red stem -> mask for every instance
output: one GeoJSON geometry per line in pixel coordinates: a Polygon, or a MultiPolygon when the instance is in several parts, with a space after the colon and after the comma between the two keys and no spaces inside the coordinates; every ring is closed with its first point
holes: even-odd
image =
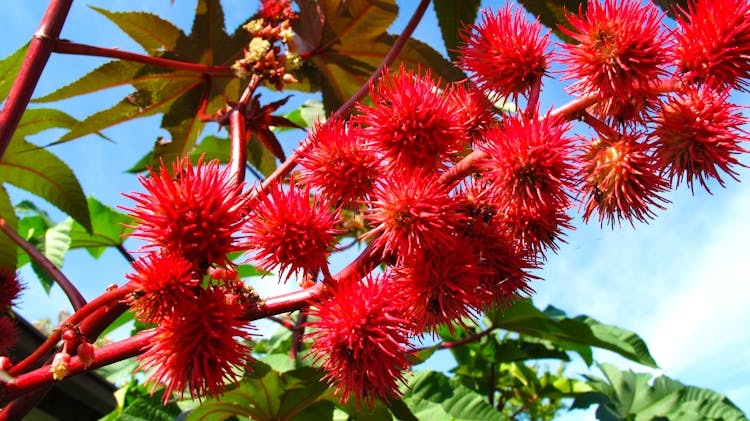
{"type": "Polygon", "coordinates": [[[86,305],[86,301],[78,290],[60,270],[57,266],[53,263],[42,253],[17,233],[13,228],[9,226],[4,218],[0,217],[0,229],[26,252],[31,258],[36,263],[49,274],[52,278],[61,288],[76,311],[86,305]]]}
{"type": "Polygon", "coordinates": [[[233,77],[235,72],[229,67],[223,66],[216,66],[197,64],[167,59],[109,48],[105,48],[76,43],[64,40],[58,40],[54,47],[54,52],[64,54],[94,56],[112,58],[132,61],[169,69],[207,74],[216,76],[233,77]]]}
{"type": "MultiPolygon", "coordinates": [[[[135,284],[130,282],[120,287],[106,292],[82,307],[61,324],[63,326],[75,326],[83,321],[87,316],[98,313],[98,310],[113,303],[117,303],[133,290],[135,284]]],[[[39,361],[46,355],[53,350],[59,340],[60,329],[48,337],[46,341],[24,360],[15,365],[9,370],[9,374],[14,376],[24,372],[39,361]]],[[[87,336],[92,334],[87,332],[87,336]]]]}
{"type": "Polygon", "coordinates": [[[51,0],[38,29],[30,42],[26,56],[10,92],[0,115],[0,159],[3,156],[16,130],[22,116],[29,103],[30,99],[55,45],[71,6],[73,0],[51,0]]]}
{"type": "MultiPolygon", "coordinates": [[[[153,341],[153,330],[145,330],[134,336],[110,344],[95,350],[95,361],[89,368],[85,368],[76,356],[71,357],[67,376],[77,375],[85,371],[97,368],[138,355],[153,341]]],[[[49,369],[46,365],[17,377],[7,385],[2,395],[3,402],[8,402],[25,394],[37,391],[55,382],[49,369]]]]}
{"type": "MultiPolygon", "coordinates": [[[[349,113],[357,101],[361,100],[368,92],[371,85],[375,83],[379,79],[386,67],[390,66],[398,56],[421,20],[431,0],[421,0],[414,13],[400,35],[394,42],[391,48],[380,65],[371,76],[359,89],[355,94],[351,97],[333,113],[333,117],[342,117],[349,113]]],[[[265,180],[261,183],[261,187],[250,195],[253,197],[261,191],[265,191],[270,185],[286,175],[296,166],[296,162],[300,154],[309,145],[306,138],[286,161],[276,168],[274,172],[265,180]]]]}
{"type": "Polygon", "coordinates": [[[238,102],[229,113],[229,119],[231,138],[231,153],[229,165],[230,169],[230,177],[236,178],[236,184],[241,185],[245,179],[245,166],[247,159],[247,145],[246,114],[247,106],[261,80],[259,76],[253,75],[248,85],[242,94],[238,102]]]}

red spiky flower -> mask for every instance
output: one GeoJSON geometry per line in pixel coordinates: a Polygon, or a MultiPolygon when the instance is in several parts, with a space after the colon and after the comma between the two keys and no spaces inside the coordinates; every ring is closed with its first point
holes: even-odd
{"type": "Polygon", "coordinates": [[[23,288],[15,268],[9,267],[2,267],[0,270],[0,314],[10,311],[11,307],[15,304],[15,301],[19,296],[23,288]]]}
{"type": "Polygon", "coordinates": [[[439,325],[448,324],[449,329],[453,331],[453,323],[464,324],[464,319],[472,317],[485,300],[487,292],[481,288],[481,276],[489,272],[480,267],[479,257],[471,243],[464,237],[454,237],[450,246],[438,250],[432,249],[424,249],[404,258],[396,269],[395,283],[397,284],[399,293],[407,298],[409,319],[415,321],[418,331],[426,330],[434,332],[439,325]]]}
{"type": "Polygon", "coordinates": [[[382,253],[395,252],[401,257],[414,254],[418,249],[438,249],[450,244],[454,229],[464,217],[459,211],[456,199],[449,195],[449,189],[440,182],[437,174],[421,170],[405,170],[385,178],[378,184],[370,202],[367,217],[373,228],[365,237],[374,237],[373,243],[382,253]]]}
{"type": "Polygon", "coordinates": [[[540,118],[516,115],[506,117],[501,125],[485,133],[486,142],[478,147],[489,155],[481,164],[487,170],[486,175],[492,182],[493,195],[499,201],[501,213],[505,207],[532,207],[548,204],[567,203],[568,191],[573,190],[573,181],[575,168],[570,138],[564,136],[570,125],[559,117],[548,116],[540,118]]]}
{"type": "Polygon", "coordinates": [[[267,22],[279,22],[287,19],[291,20],[296,18],[297,14],[292,9],[290,0],[262,0],[262,4],[258,15],[267,22]]]}
{"type": "Polygon", "coordinates": [[[463,132],[458,113],[453,104],[440,90],[438,84],[433,82],[431,72],[427,71],[423,76],[400,67],[397,73],[385,72],[379,83],[371,88],[370,96],[375,106],[369,107],[361,105],[357,107],[361,114],[356,121],[362,125],[363,135],[375,148],[383,153],[386,165],[394,172],[400,171],[404,166],[412,168],[423,167],[432,169],[444,167],[445,162],[451,154],[461,149],[463,132]]]}
{"type": "Polygon", "coordinates": [[[527,19],[523,10],[509,4],[495,14],[490,10],[485,10],[478,24],[471,25],[461,35],[465,44],[460,49],[460,66],[469,73],[480,87],[503,97],[512,97],[515,101],[520,94],[526,95],[534,84],[539,82],[547,70],[549,39],[549,31],[541,36],[542,26],[538,20],[532,22],[527,19]]]}
{"type": "Polygon", "coordinates": [[[199,270],[204,272],[211,263],[224,266],[233,264],[226,255],[238,250],[236,234],[244,220],[245,197],[241,192],[241,187],[228,177],[228,168],[221,170],[218,159],[204,164],[202,156],[194,168],[188,159],[178,159],[173,166],[173,174],[169,173],[163,162],[159,172],[151,170],[149,179],[141,176],[139,180],[146,189],[146,193],[124,194],[137,203],[133,209],[124,208],[136,221],[134,237],[146,240],[143,250],[153,250],[157,248],[179,252],[199,270]]]}
{"type": "Polygon", "coordinates": [[[700,0],[690,4],[687,11],[682,10],[678,15],[679,28],[675,33],[674,55],[677,66],[690,79],[704,80],[722,87],[747,87],[750,76],[750,4],[745,0],[700,0]]]}
{"type": "Polygon", "coordinates": [[[171,397],[176,390],[182,397],[187,390],[193,398],[201,398],[208,395],[217,396],[223,392],[226,384],[236,382],[241,368],[246,368],[250,355],[250,347],[244,342],[250,339],[250,335],[240,318],[244,308],[227,301],[224,292],[218,288],[206,290],[201,289],[192,300],[181,303],[169,316],[164,318],[154,332],[152,345],[139,357],[140,363],[138,369],[145,371],[154,369],[146,381],[153,382],[152,395],[160,385],[165,387],[163,398],[165,404],[171,397]]]}
{"type": "Polygon", "coordinates": [[[319,190],[332,203],[340,203],[347,208],[368,195],[371,191],[375,181],[379,174],[379,160],[372,148],[366,144],[358,127],[334,117],[325,123],[319,123],[312,130],[310,136],[310,145],[303,149],[298,162],[302,168],[300,176],[301,181],[319,190]]]}
{"type": "Polygon", "coordinates": [[[708,179],[715,179],[722,187],[724,183],[720,175],[720,171],[737,180],[737,173],[730,167],[740,165],[735,155],[746,151],[739,144],[749,139],[741,127],[748,122],[739,112],[739,107],[727,102],[729,91],[718,91],[708,86],[699,87],[689,86],[684,92],[672,95],[663,102],[654,119],[657,126],[652,134],[655,139],[656,155],[661,168],[665,169],[671,179],[675,179],[679,183],[684,177],[689,187],[693,190],[693,180],[697,179],[704,188],[710,192],[707,183],[708,179]]]}
{"type": "Polygon", "coordinates": [[[451,88],[449,97],[459,111],[460,120],[462,124],[466,139],[473,143],[480,143],[483,132],[496,124],[495,118],[496,112],[494,105],[485,94],[485,93],[472,85],[468,83],[454,83],[451,88]]]}
{"type": "Polygon", "coordinates": [[[336,387],[335,393],[345,404],[353,393],[358,405],[364,400],[371,409],[376,398],[385,399],[397,396],[399,384],[405,384],[404,373],[410,366],[407,356],[411,349],[409,339],[413,325],[402,313],[406,305],[386,273],[375,277],[368,275],[360,283],[355,279],[345,279],[329,286],[325,297],[310,307],[309,314],[312,321],[308,323],[311,332],[306,335],[312,342],[310,351],[316,361],[321,362],[326,372],[325,378],[336,387]]]}
{"type": "Polygon", "coordinates": [[[247,235],[246,247],[253,251],[258,267],[269,271],[279,269],[280,277],[286,280],[293,272],[302,271],[303,279],[310,275],[315,275],[318,270],[327,270],[327,258],[335,246],[336,237],[341,231],[336,228],[341,219],[338,210],[331,210],[327,199],[317,196],[311,197],[309,185],[302,189],[292,183],[286,190],[281,183],[272,184],[251,206],[251,215],[245,227],[247,235]]]}
{"type": "Polygon", "coordinates": [[[151,253],[135,261],[132,265],[135,272],[125,276],[137,284],[137,288],[130,300],[132,308],[139,320],[157,322],[165,317],[169,317],[175,308],[187,301],[193,300],[195,293],[195,288],[199,286],[202,276],[195,277],[191,263],[178,254],[164,251],[151,253]]]}
{"type": "Polygon", "coordinates": [[[630,110],[633,106],[628,102],[652,96],[652,83],[665,74],[663,67],[667,61],[667,38],[661,24],[663,14],[651,3],[644,4],[637,0],[604,0],[603,4],[599,1],[589,1],[585,14],[579,7],[579,15],[568,13],[567,18],[573,30],[560,29],[579,43],[562,45],[564,52],[562,62],[568,65],[563,79],[576,79],[569,89],[582,94],[593,94],[599,97],[599,106],[604,115],[622,117],[617,115],[623,109],[630,110]]]}
{"type": "Polygon", "coordinates": [[[602,224],[606,221],[611,226],[624,219],[633,224],[635,220],[645,222],[654,216],[654,207],[663,209],[662,203],[667,202],[660,194],[668,189],[668,183],[659,173],[659,169],[651,153],[651,145],[639,140],[639,135],[626,133],[612,137],[603,136],[587,144],[584,149],[581,172],[585,190],[583,221],[588,221],[593,214],[597,213],[602,224]]]}

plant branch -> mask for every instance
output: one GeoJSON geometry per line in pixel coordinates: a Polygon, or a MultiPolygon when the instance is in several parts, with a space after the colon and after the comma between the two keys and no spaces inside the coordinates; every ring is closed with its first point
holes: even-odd
{"type": "MultiPolygon", "coordinates": [[[[499,327],[494,324],[489,327],[479,332],[464,338],[455,341],[449,342],[444,342],[439,345],[437,349],[448,349],[453,348],[477,341],[483,337],[489,334],[493,331],[499,327]]],[[[433,347],[423,347],[417,348],[413,351],[417,352],[431,348],[433,347]]]]}
{"type": "MultiPolygon", "coordinates": [[[[138,355],[153,341],[153,330],[145,330],[134,336],[110,344],[96,350],[94,363],[86,369],[77,356],[73,356],[68,367],[67,376],[77,375],[85,371],[97,368],[138,355]]],[[[12,381],[7,383],[2,395],[3,402],[8,402],[25,394],[33,392],[55,382],[49,369],[46,365],[32,371],[18,376],[12,381]]]]}
{"type": "Polygon", "coordinates": [[[301,309],[292,331],[292,342],[290,352],[290,358],[294,361],[298,360],[298,356],[302,349],[302,347],[305,329],[305,324],[307,320],[308,315],[306,309],[301,309]]]}
{"type": "Polygon", "coordinates": [[[4,106],[0,115],[0,159],[3,156],[16,130],[22,116],[29,102],[43,70],[50,56],[61,31],[73,0],[55,0],[50,2],[39,26],[31,41],[25,58],[14,84],[11,88],[4,106]]]}
{"type": "Polygon", "coordinates": [[[80,44],[64,40],[58,40],[54,47],[54,52],[63,54],[80,55],[113,58],[136,62],[174,70],[192,72],[225,77],[232,77],[235,75],[233,70],[229,67],[197,64],[167,59],[109,48],[96,47],[90,45],[80,44]]]}
{"type": "Polygon", "coordinates": [[[0,217],[0,229],[30,256],[32,260],[45,270],[60,287],[68,298],[71,304],[76,311],[86,305],[86,301],[78,290],[54,263],[53,263],[42,253],[16,232],[13,228],[9,226],[4,218],[0,217]]]}
{"type": "MultiPolygon", "coordinates": [[[[83,321],[90,315],[97,313],[102,308],[113,303],[117,303],[126,297],[134,288],[135,284],[129,282],[118,288],[106,292],[85,305],[77,311],[61,324],[61,326],[75,326],[83,321]]],[[[53,350],[60,339],[61,329],[58,329],[41,345],[30,355],[20,362],[16,364],[9,370],[9,374],[13,375],[17,375],[27,370],[39,361],[46,355],[53,350]]],[[[88,336],[94,332],[87,332],[88,336]]]]}
{"type": "Polygon", "coordinates": [[[121,255],[130,263],[133,263],[136,259],[126,250],[122,244],[118,244],[117,243],[116,248],[121,255]]]}
{"type": "MultiPolygon", "coordinates": [[[[421,0],[414,13],[407,24],[386,55],[383,61],[370,77],[367,82],[360,86],[359,90],[352,96],[333,113],[333,117],[337,117],[342,118],[349,113],[356,103],[363,98],[369,90],[371,85],[377,82],[384,70],[394,62],[410,38],[412,34],[421,20],[431,0],[421,0]]],[[[286,175],[296,166],[296,162],[300,155],[309,145],[309,138],[305,138],[301,143],[299,147],[279,166],[275,170],[268,178],[261,183],[261,187],[250,196],[253,197],[261,191],[265,191],[270,185],[286,175]]]]}
{"type": "Polygon", "coordinates": [[[260,77],[254,74],[241,96],[237,104],[231,110],[229,114],[229,120],[231,139],[231,153],[229,166],[230,168],[230,176],[236,180],[237,185],[241,185],[245,179],[245,164],[247,161],[247,143],[246,116],[247,106],[261,80],[260,77]]]}

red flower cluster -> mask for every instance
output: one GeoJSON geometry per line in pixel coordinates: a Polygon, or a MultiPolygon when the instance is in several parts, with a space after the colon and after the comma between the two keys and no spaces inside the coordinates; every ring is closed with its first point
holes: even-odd
{"type": "Polygon", "coordinates": [[[563,79],[577,79],[570,89],[585,95],[590,94],[596,95],[603,115],[619,118],[629,115],[635,101],[637,111],[642,111],[637,104],[653,96],[653,84],[666,73],[663,67],[667,62],[667,40],[661,24],[661,14],[653,4],[627,0],[604,0],[603,4],[597,1],[589,2],[585,14],[581,8],[578,16],[568,13],[567,18],[573,30],[560,27],[562,31],[576,40],[578,44],[566,44],[562,46],[566,54],[562,61],[567,64],[566,75],[563,79]]]}
{"type": "Polygon", "coordinates": [[[199,290],[192,300],[183,300],[168,317],[163,318],[153,334],[153,343],[140,358],[139,370],[154,370],[147,379],[154,382],[152,394],[160,384],[166,386],[163,396],[165,405],[175,391],[184,394],[184,390],[189,390],[192,397],[201,397],[210,394],[216,396],[223,391],[225,383],[237,382],[240,369],[245,368],[250,355],[250,347],[245,343],[251,336],[239,319],[242,313],[242,308],[227,300],[225,295],[219,287],[206,290],[199,290]]]}
{"type": "Polygon", "coordinates": [[[434,169],[444,168],[451,155],[459,151],[464,141],[458,112],[454,104],[433,80],[430,71],[423,76],[402,68],[396,73],[385,72],[379,84],[372,87],[370,94],[374,106],[370,107],[357,105],[361,114],[356,120],[362,127],[363,135],[383,157],[385,166],[389,172],[400,172],[405,169],[424,168],[434,169]]]}
{"type": "Polygon", "coordinates": [[[527,95],[534,84],[539,84],[548,67],[548,61],[549,33],[541,36],[542,26],[538,20],[533,22],[528,21],[522,9],[516,9],[514,5],[509,4],[495,14],[490,11],[484,11],[478,24],[472,25],[462,34],[465,44],[460,49],[460,64],[463,69],[471,73],[476,84],[485,90],[505,98],[510,97],[516,102],[520,94],[527,95]]]}
{"type": "Polygon", "coordinates": [[[311,333],[307,333],[307,338],[312,340],[311,351],[316,361],[321,361],[327,373],[324,378],[336,386],[336,393],[343,402],[348,402],[352,393],[359,405],[363,399],[371,409],[376,398],[386,398],[396,396],[399,384],[405,384],[404,373],[410,365],[407,355],[410,350],[409,337],[413,331],[413,325],[403,313],[405,296],[399,292],[387,273],[376,277],[368,274],[360,283],[358,279],[345,279],[330,285],[328,292],[320,301],[313,304],[309,309],[311,333]]]}
{"type": "Polygon", "coordinates": [[[152,170],[149,178],[143,177],[138,178],[148,192],[125,195],[137,202],[136,208],[127,209],[136,221],[134,237],[148,241],[141,250],[163,249],[169,251],[177,251],[200,272],[205,271],[210,264],[224,266],[232,264],[227,257],[228,253],[239,251],[236,234],[244,221],[244,197],[241,192],[241,187],[234,184],[227,175],[228,169],[220,169],[218,160],[204,164],[202,157],[194,168],[187,158],[175,162],[172,173],[163,165],[158,173],[152,170]]]}
{"type": "Polygon", "coordinates": [[[320,269],[327,271],[327,257],[334,248],[336,236],[339,232],[335,225],[341,220],[337,211],[331,211],[327,200],[316,197],[311,197],[310,188],[300,189],[292,183],[286,190],[281,184],[272,185],[267,193],[261,193],[259,199],[251,205],[251,215],[246,226],[247,238],[246,246],[255,252],[254,258],[260,268],[267,270],[279,270],[281,277],[287,279],[292,273],[301,271],[304,278],[310,275],[315,276],[320,269]]]}

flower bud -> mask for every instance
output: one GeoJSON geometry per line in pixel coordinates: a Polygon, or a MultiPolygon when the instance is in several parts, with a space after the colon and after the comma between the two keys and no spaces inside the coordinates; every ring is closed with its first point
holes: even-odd
{"type": "Polygon", "coordinates": [[[77,353],[79,360],[85,369],[88,369],[95,361],[95,356],[94,349],[93,345],[87,342],[83,341],[77,348],[77,353]]]}
{"type": "Polygon", "coordinates": [[[64,352],[60,352],[55,355],[49,371],[53,374],[53,379],[57,380],[61,380],[66,377],[69,371],[70,355],[64,352]]]}

